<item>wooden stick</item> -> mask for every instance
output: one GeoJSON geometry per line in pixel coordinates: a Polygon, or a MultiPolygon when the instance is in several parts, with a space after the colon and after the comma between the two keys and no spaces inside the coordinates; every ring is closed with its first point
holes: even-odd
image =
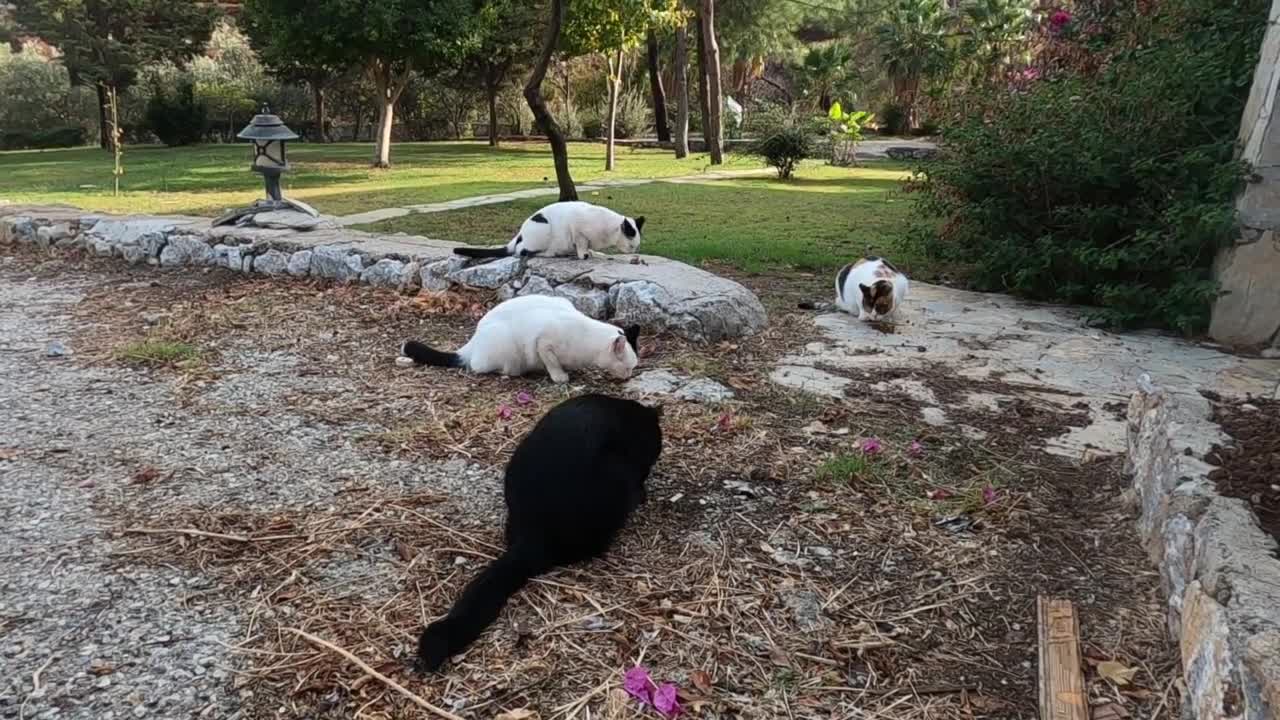
{"type": "Polygon", "coordinates": [[[1088,706],[1086,700],[1079,647],[1079,623],[1072,604],[1067,600],[1054,599],[1041,595],[1037,601],[1039,652],[1039,699],[1041,720],[1088,720],[1088,706]]]}
{"type": "Polygon", "coordinates": [[[141,528],[135,527],[125,529],[124,532],[130,534],[175,534],[204,537],[227,540],[244,543],[250,542],[251,538],[241,535],[229,535],[189,528],[141,528]]]}
{"type": "Polygon", "coordinates": [[[348,651],[329,642],[304,631],[293,628],[285,628],[285,630],[301,637],[311,643],[329,650],[341,656],[356,666],[369,676],[377,680],[415,704],[431,713],[447,720],[463,720],[459,716],[437,707],[428,702],[390,678],[380,673],[348,651]]]}

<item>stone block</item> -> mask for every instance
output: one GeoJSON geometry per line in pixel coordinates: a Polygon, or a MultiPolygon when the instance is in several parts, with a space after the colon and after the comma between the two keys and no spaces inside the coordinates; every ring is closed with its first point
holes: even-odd
{"type": "Polygon", "coordinates": [[[178,236],[171,238],[160,252],[159,257],[159,264],[164,267],[174,267],[188,265],[208,265],[213,263],[215,259],[214,251],[201,239],[189,236],[178,236]]]}
{"type": "Polygon", "coordinates": [[[360,276],[360,280],[364,283],[383,288],[397,289],[402,285],[406,271],[405,263],[392,259],[382,259],[363,271],[360,276]]]}
{"type": "MultiPolygon", "coordinates": [[[[1257,242],[1233,246],[1223,251],[1217,262],[1217,276],[1223,294],[1218,297],[1213,306],[1209,333],[1214,339],[1225,344],[1242,347],[1256,346],[1268,343],[1280,333],[1280,233],[1268,229],[1257,242]]],[[[1273,182],[1273,189],[1277,226],[1280,226],[1280,178],[1273,182]]]]}
{"type": "Polygon", "coordinates": [[[496,289],[508,282],[521,273],[524,263],[523,258],[513,257],[509,257],[468,267],[449,272],[447,276],[449,282],[477,288],[496,289]]]}
{"type": "Polygon", "coordinates": [[[363,269],[363,262],[359,255],[353,253],[351,247],[341,246],[320,246],[313,249],[310,264],[310,275],[317,277],[334,279],[340,282],[346,282],[358,280],[363,269]]]}
{"type": "Polygon", "coordinates": [[[1260,633],[1251,637],[1246,641],[1244,654],[1243,671],[1245,682],[1246,717],[1273,719],[1280,716],[1280,633],[1274,630],[1260,633]]]}
{"type": "Polygon", "coordinates": [[[290,255],[286,269],[289,274],[296,277],[306,276],[310,273],[310,269],[313,253],[311,250],[299,250],[290,255]]]}
{"type": "Polygon", "coordinates": [[[577,283],[567,283],[554,288],[555,295],[569,299],[578,310],[584,314],[595,319],[604,320],[610,315],[609,295],[608,291],[591,286],[577,283]]]}
{"type": "Polygon", "coordinates": [[[1236,717],[1241,714],[1242,693],[1230,647],[1230,632],[1225,609],[1203,590],[1199,582],[1193,582],[1188,588],[1184,599],[1180,645],[1184,676],[1187,687],[1186,703],[1194,717],[1203,720],[1236,717]]]}
{"type": "Polygon", "coordinates": [[[279,250],[271,249],[256,257],[253,264],[253,270],[258,273],[269,275],[279,275],[283,274],[288,270],[289,262],[289,256],[279,250]]]}

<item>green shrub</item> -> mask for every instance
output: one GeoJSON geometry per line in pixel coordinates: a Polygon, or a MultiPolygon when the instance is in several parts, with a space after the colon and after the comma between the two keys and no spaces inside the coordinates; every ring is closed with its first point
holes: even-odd
{"type": "Polygon", "coordinates": [[[0,133],[0,150],[37,149],[45,149],[84,146],[87,141],[87,131],[82,127],[62,127],[44,130],[26,131],[13,131],[0,133]]]}
{"type": "Polygon", "coordinates": [[[645,93],[634,91],[623,93],[619,98],[615,129],[615,138],[624,139],[641,137],[653,126],[652,113],[648,105],[645,93]]]}
{"type": "Polygon", "coordinates": [[[208,109],[204,102],[197,100],[193,83],[183,80],[174,91],[157,88],[146,105],[145,118],[147,127],[164,145],[172,147],[197,143],[202,140],[209,125],[208,109]]]}
{"type": "Polygon", "coordinates": [[[1096,70],[1070,70],[985,99],[982,112],[944,129],[944,151],[917,176],[922,209],[943,217],[942,231],[923,238],[928,253],[968,265],[979,289],[1009,291],[1036,299],[1086,304],[1098,308],[1097,318],[1114,326],[1164,326],[1188,333],[1204,328],[1216,289],[1210,268],[1216,252],[1236,234],[1232,201],[1245,171],[1233,157],[1235,139],[1267,17],[1266,0],[1170,0],[1154,5],[1149,14],[1110,18],[1110,46],[1087,48],[1106,57],[1096,70]]]}
{"type": "Polygon", "coordinates": [[[906,109],[895,103],[886,103],[876,115],[882,133],[889,135],[908,135],[911,131],[909,114],[906,109]]]}
{"type": "Polygon", "coordinates": [[[820,150],[814,138],[823,130],[816,126],[813,120],[799,117],[780,108],[770,108],[751,114],[751,129],[758,139],[747,148],[746,153],[759,157],[776,170],[780,179],[790,179],[795,169],[803,159],[815,157],[820,150]]]}
{"type": "Polygon", "coordinates": [[[857,147],[863,138],[862,131],[864,125],[872,120],[873,116],[869,112],[863,111],[846,112],[838,101],[832,104],[826,116],[828,148],[827,155],[829,163],[836,166],[850,166],[855,164],[857,147]]]}

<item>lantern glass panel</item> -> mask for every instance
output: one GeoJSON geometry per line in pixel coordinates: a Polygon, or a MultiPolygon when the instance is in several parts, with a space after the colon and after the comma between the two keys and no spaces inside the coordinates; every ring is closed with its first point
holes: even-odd
{"type": "Polygon", "coordinates": [[[286,170],[285,144],[283,140],[255,140],[253,144],[255,152],[253,162],[254,170],[281,171],[286,170]]]}

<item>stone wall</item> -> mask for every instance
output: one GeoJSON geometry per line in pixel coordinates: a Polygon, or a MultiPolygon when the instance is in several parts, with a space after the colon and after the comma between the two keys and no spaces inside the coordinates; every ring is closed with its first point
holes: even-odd
{"type": "Polygon", "coordinates": [[[1243,160],[1253,165],[1254,179],[1236,201],[1241,233],[1234,246],[1225,250],[1216,261],[1216,274],[1224,292],[1213,308],[1210,335],[1225,344],[1242,347],[1258,347],[1273,351],[1280,350],[1280,106],[1276,102],[1280,81],[1280,0],[1273,0],[1268,28],[1264,39],[1249,98],[1243,115],[1239,138],[1243,160]]]}
{"type": "MultiPolygon", "coordinates": [[[[667,330],[694,341],[717,341],[755,333],[767,325],[766,312],[756,296],[738,283],[673,260],[650,256],[598,256],[585,262],[572,258],[506,258],[484,262],[469,261],[451,252],[457,244],[401,234],[384,236],[343,229],[328,221],[308,221],[309,228],[224,226],[212,228],[208,219],[176,216],[104,216],[64,207],[0,206],[0,244],[23,243],[52,251],[77,249],[98,257],[119,257],[130,263],[167,267],[213,266],[262,275],[325,278],[340,282],[357,282],[404,291],[441,290],[457,287],[492,289],[502,299],[530,293],[566,297],[585,314],[621,325],[636,323],[650,331],[667,330]]],[[[258,216],[259,224],[287,225],[268,216],[258,216]]]]}
{"type": "Polygon", "coordinates": [[[1191,439],[1179,435],[1184,429],[1171,419],[1175,415],[1174,398],[1144,377],[1130,403],[1127,422],[1128,466],[1139,511],[1138,529],[1152,560],[1159,569],[1167,604],[1168,631],[1181,648],[1188,716],[1201,720],[1238,717],[1247,720],[1274,720],[1280,717],[1280,566],[1276,542],[1258,527],[1255,516],[1244,502],[1219,496],[1207,476],[1211,467],[1186,450],[1191,439]]]}

